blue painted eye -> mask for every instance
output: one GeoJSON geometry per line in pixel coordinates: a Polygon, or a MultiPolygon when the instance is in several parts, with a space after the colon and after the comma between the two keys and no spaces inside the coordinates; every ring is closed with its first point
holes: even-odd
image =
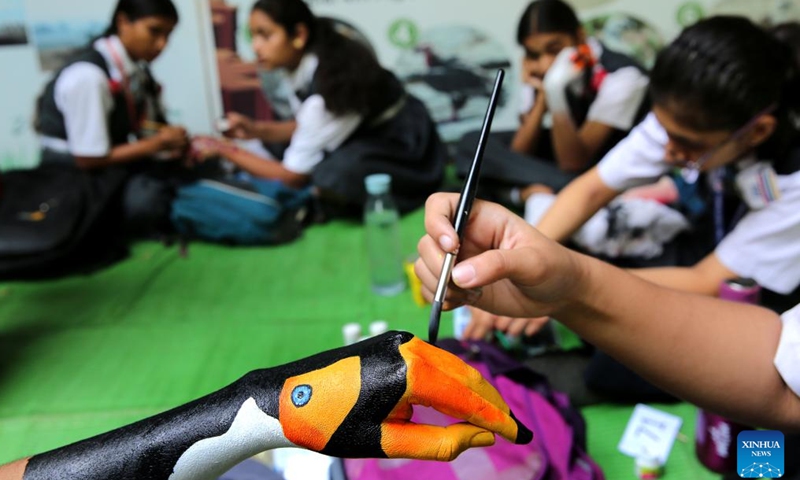
{"type": "Polygon", "coordinates": [[[310,401],[312,394],[312,389],[310,385],[301,385],[294,388],[292,392],[292,400],[293,404],[297,407],[302,407],[306,405],[310,401]]]}

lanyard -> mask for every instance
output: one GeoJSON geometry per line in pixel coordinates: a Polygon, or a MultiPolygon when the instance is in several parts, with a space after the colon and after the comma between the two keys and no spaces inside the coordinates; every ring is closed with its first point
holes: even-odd
{"type": "Polygon", "coordinates": [[[748,210],[747,205],[743,203],[735,213],[727,229],[724,217],[724,190],[725,168],[721,167],[709,173],[713,195],[714,230],[715,234],[715,244],[717,245],[721,242],[728,232],[732,230],[748,210]]]}
{"type": "Polygon", "coordinates": [[[140,120],[135,103],[131,90],[130,80],[126,72],[124,64],[121,57],[110,40],[106,37],[106,45],[114,63],[120,72],[123,82],[123,91],[131,124],[131,128],[138,133],[140,128],[140,120]]]}

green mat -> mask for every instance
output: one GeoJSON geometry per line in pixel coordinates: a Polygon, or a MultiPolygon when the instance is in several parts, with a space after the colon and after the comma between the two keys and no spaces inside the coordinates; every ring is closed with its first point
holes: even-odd
{"type": "MultiPolygon", "coordinates": [[[[128,260],[92,276],[37,283],[0,284],[0,463],[46,450],[146,417],[220,388],[250,370],[279,364],[342,345],[341,325],[360,321],[365,331],[372,320],[385,319],[392,329],[402,329],[426,337],[429,309],[417,306],[408,291],[392,299],[373,295],[369,290],[362,228],[354,224],[336,222],[309,228],[302,239],[290,245],[270,248],[232,248],[192,243],[187,258],[180,258],[177,249],[154,243],[137,244],[128,260]]],[[[585,409],[589,431],[589,448],[610,479],[633,478],[633,461],[615,450],[632,408],[604,405],[585,409]]],[[[694,457],[692,443],[676,443],[665,478],[716,478],[702,469],[694,457]]],[[[403,248],[411,255],[423,230],[421,210],[402,219],[403,248]]],[[[686,404],[664,408],[685,418],[683,433],[692,438],[694,409],[686,404]]],[[[452,333],[451,314],[443,314],[442,336],[452,333]]]]}

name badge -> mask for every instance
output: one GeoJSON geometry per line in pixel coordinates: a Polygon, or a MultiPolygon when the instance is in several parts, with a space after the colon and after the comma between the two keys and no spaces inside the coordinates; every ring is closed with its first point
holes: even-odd
{"type": "Polygon", "coordinates": [[[756,210],[761,209],[780,198],[781,193],[777,183],[777,176],[771,164],[767,162],[759,162],[745,168],[738,173],[735,178],[735,182],[743,201],[747,204],[750,209],[756,210]]]}

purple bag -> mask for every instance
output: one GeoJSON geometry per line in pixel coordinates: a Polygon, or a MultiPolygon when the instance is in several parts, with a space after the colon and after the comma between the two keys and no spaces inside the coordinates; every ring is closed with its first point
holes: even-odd
{"type": "MultiPolygon", "coordinates": [[[[404,480],[418,478],[430,478],[440,480],[483,480],[490,479],[505,480],[603,480],[604,476],[600,468],[585,452],[585,423],[580,412],[571,405],[566,395],[551,389],[546,378],[513,359],[493,345],[481,342],[467,343],[445,338],[439,343],[440,347],[458,355],[476,369],[496,387],[518,419],[533,431],[534,439],[529,445],[515,445],[498,436],[493,447],[469,449],[452,462],[388,459],[344,459],[344,468],[348,480],[404,480]]],[[[429,408],[415,407],[412,421],[440,425],[449,425],[459,421],[429,408]]]]}

